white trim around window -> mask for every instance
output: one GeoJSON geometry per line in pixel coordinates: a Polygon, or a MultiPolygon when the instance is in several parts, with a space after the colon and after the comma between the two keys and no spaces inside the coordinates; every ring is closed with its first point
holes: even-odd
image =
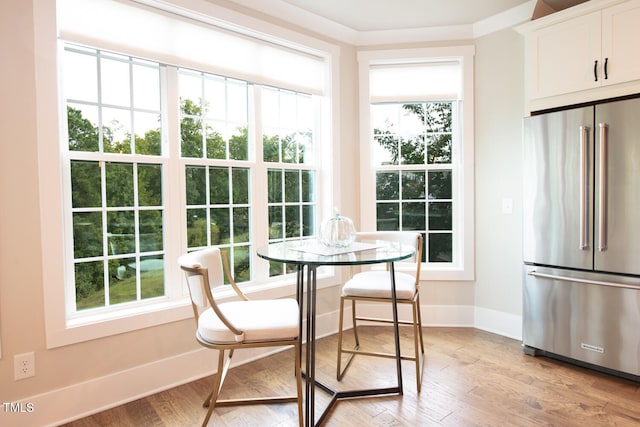
{"type": "MultiPolygon", "coordinates": [[[[384,66],[404,66],[412,64],[445,63],[455,61],[461,63],[462,71],[460,92],[458,96],[460,107],[459,144],[453,172],[457,177],[454,181],[454,192],[458,197],[453,220],[454,224],[454,238],[453,242],[454,262],[445,264],[423,263],[422,278],[426,280],[467,281],[474,280],[475,275],[474,186],[474,61],[475,50],[474,46],[454,46],[448,47],[368,51],[358,52],[359,74],[360,149],[361,153],[360,163],[361,213],[361,225],[363,230],[376,230],[376,215],[364,214],[371,212],[376,202],[375,174],[371,149],[370,106],[372,99],[370,92],[370,72],[373,67],[384,66]]],[[[419,99],[410,99],[403,93],[397,102],[424,101],[425,94],[418,94],[419,99]]]]}
{"type": "MultiPolygon", "coordinates": [[[[58,91],[60,86],[58,29],[56,19],[56,0],[42,0],[34,11],[37,115],[39,178],[43,289],[47,348],[53,348],[190,318],[192,311],[188,297],[176,295],[126,309],[69,319],[65,307],[65,275],[74,273],[65,271],[64,244],[66,222],[63,215],[63,182],[60,145],[61,132],[60,119],[66,116],[65,106],[60,100],[58,91]]],[[[313,52],[321,53],[325,66],[322,99],[323,119],[318,138],[329,144],[321,152],[323,166],[332,164],[336,169],[321,167],[322,180],[327,179],[326,184],[318,189],[318,197],[327,199],[327,210],[339,196],[339,154],[335,148],[340,146],[339,131],[334,131],[339,124],[340,110],[338,87],[339,75],[339,47],[260,21],[226,10],[221,16],[234,18],[228,25],[251,29],[252,33],[273,35],[267,42],[272,43],[276,40],[290,40],[287,50],[303,41],[313,52]]],[[[246,290],[259,298],[276,298],[295,294],[295,274],[263,283],[249,283],[246,290]]],[[[192,5],[198,13],[219,7],[200,0],[173,0],[173,4],[185,10],[192,5]]],[[[340,280],[332,269],[319,276],[319,287],[332,286],[340,280]]],[[[183,278],[178,268],[165,275],[166,282],[181,283],[183,278]]],[[[175,230],[185,226],[177,210],[167,217],[166,221],[177,222],[175,230]]],[[[167,248],[166,256],[167,262],[176,259],[182,248],[167,248]]],[[[328,213],[319,211],[317,216],[322,217],[328,213]]],[[[157,4],[168,3],[161,0],[157,4]]]]}

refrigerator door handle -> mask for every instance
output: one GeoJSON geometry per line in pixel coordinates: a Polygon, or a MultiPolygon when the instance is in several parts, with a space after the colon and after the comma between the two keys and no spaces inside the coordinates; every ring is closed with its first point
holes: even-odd
{"type": "Polygon", "coordinates": [[[598,206],[599,212],[599,235],[598,250],[602,252],[607,249],[607,241],[606,226],[607,222],[606,213],[606,191],[607,183],[606,181],[607,173],[606,169],[607,165],[607,161],[608,129],[608,124],[604,123],[599,123],[600,137],[600,150],[599,155],[600,159],[599,188],[599,202],[598,206]]]}
{"type": "Polygon", "coordinates": [[[580,205],[579,209],[580,223],[580,243],[579,250],[585,250],[588,248],[588,189],[588,140],[589,126],[580,126],[580,205]]]}
{"type": "Polygon", "coordinates": [[[533,277],[552,280],[556,280],[595,285],[611,287],[619,288],[638,289],[638,286],[630,285],[619,283],[604,281],[591,280],[573,277],[563,276],[551,274],[539,273],[534,269],[527,272],[528,275],[533,277]]]}

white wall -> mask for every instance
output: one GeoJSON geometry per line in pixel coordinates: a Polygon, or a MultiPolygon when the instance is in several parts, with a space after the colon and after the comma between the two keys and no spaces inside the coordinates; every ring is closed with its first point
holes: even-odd
{"type": "Polygon", "coordinates": [[[505,335],[519,338],[521,334],[521,268],[522,252],[521,207],[522,203],[521,190],[521,142],[524,99],[523,60],[524,41],[521,35],[509,28],[476,40],[476,184],[476,277],[475,289],[476,325],[483,329],[498,331],[505,335]],[[503,199],[511,199],[513,208],[511,215],[503,213],[503,199]]]}

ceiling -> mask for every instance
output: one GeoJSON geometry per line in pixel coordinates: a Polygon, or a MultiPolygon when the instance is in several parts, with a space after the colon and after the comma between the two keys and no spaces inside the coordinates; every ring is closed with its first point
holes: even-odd
{"type": "MultiPolygon", "coordinates": [[[[537,0],[260,0],[230,0],[236,3],[281,18],[285,16],[292,17],[291,21],[297,21],[297,13],[313,16],[321,20],[342,26],[352,31],[363,32],[418,29],[442,27],[469,26],[520,6],[530,5],[533,10],[537,0]]],[[[544,0],[544,3],[556,11],[584,2],[586,0],[544,0]]]]}

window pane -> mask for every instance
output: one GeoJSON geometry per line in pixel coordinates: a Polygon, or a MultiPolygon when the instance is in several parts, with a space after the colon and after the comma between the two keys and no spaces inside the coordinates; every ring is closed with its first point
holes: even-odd
{"type": "Polygon", "coordinates": [[[314,171],[302,171],[302,202],[311,202],[315,201],[315,175],[314,171]]]}
{"type": "MultiPolygon", "coordinates": [[[[229,168],[213,167],[209,169],[210,191],[210,204],[229,204],[229,168]]],[[[202,188],[204,188],[204,182],[202,182],[202,188]]],[[[204,203],[203,199],[200,204],[204,203]]]]}
{"type": "Polygon", "coordinates": [[[206,203],[206,178],[205,174],[206,172],[204,167],[192,167],[186,166],[186,193],[187,205],[202,205],[206,203]]]}
{"type": "Polygon", "coordinates": [[[139,212],[140,244],[140,252],[163,251],[163,214],[161,210],[144,210],[139,212]]]}
{"type": "Polygon", "coordinates": [[[160,115],[156,113],[136,112],[134,114],[134,124],[135,152],[138,154],[154,155],[158,156],[161,155],[162,146],[161,137],[161,130],[160,115]]]}
{"type": "Polygon", "coordinates": [[[250,225],[249,216],[250,213],[249,208],[234,208],[233,211],[234,237],[233,239],[234,243],[249,242],[250,240],[249,232],[250,230],[249,223],[250,225]]]}
{"type": "Polygon", "coordinates": [[[281,206],[269,206],[269,239],[281,239],[284,237],[283,216],[282,218],[283,211],[281,206]]]}
{"type": "Polygon", "coordinates": [[[428,164],[448,164],[452,163],[452,138],[451,134],[436,134],[428,137],[428,164]]]}
{"type": "Polygon", "coordinates": [[[452,193],[451,171],[429,171],[428,175],[429,183],[429,199],[451,199],[452,193]]]}
{"type": "Polygon", "coordinates": [[[452,132],[452,102],[434,102],[432,103],[427,103],[425,107],[424,121],[428,132],[452,132]]]}
{"type": "Polygon", "coordinates": [[[296,136],[293,132],[288,134],[281,134],[280,136],[281,148],[282,152],[281,157],[283,162],[288,163],[297,163],[298,155],[298,149],[296,136]]]}
{"type": "Polygon", "coordinates": [[[268,162],[279,162],[279,138],[277,134],[269,133],[270,134],[265,133],[263,136],[263,161],[268,162]]]}
{"type": "Polygon", "coordinates": [[[249,204],[249,169],[233,168],[232,172],[233,188],[233,204],[249,204]]]}
{"type": "Polygon", "coordinates": [[[132,66],[133,82],[133,95],[134,107],[139,109],[154,110],[160,110],[160,85],[159,68],[156,66],[152,67],[135,64],[132,66]]]}
{"type": "Polygon", "coordinates": [[[130,87],[129,83],[130,75],[129,64],[126,62],[114,60],[102,57],[100,61],[100,69],[101,89],[102,103],[106,104],[126,107],[130,107],[130,87]]]}
{"type": "Polygon", "coordinates": [[[399,172],[376,172],[376,200],[398,200],[400,196],[399,187],[399,172]]]}
{"type": "Polygon", "coordinates": [[[248,96],[247,83],[238,81],[232,82],[230,81],[227,86],[227,97],[228,101],[227,108],[228,110],[227,119],[232,122],[239,123],[247,123],[248,119],[247,94],[248,96]]]}
{"type": "Polygon", "coordinates": [[[79,310],[104,306],[105,302],[104,283],[104,263],[101,261],[95,261],[93,262],[79,263],[75,264],[75,276],[76,308],[79,310]]]}
{"type": "Polygon", "coordinates": [[[447,263],[452,262],[452,234],[448,233],[429,233],[429,241],[428,243],[429,249],[428,262],[440,262],[447,263]]]}
{"type": "Polygon", "coordinates": [[[401,138],[401,164],[424,164],[425,154],[424,156],[425,149],[424,136],[420,135],[415,135],[411,136],[408,136],[401,138]]]}
{"type": "Polygon", "coordinates": [[[452,202],[429,202],[429,230],[452,230],[452,202]]]}
{"type": "Polygon", "coordinates": [[[249,160],[248,133],[248,128],[245,126],[237,126],[234,131],[229,138],[229,146],[230,158],[236,160],[249,160]]]}
{"type": "Polygon", "coordinates": [[[375,134],[374,141],[374,157],[376,165],[397,165],[399,156],[399,140],[396,134],[394,134],[387,132],[380,132],[375,134]]]}
{"type": "Polygon", "coordinates": [[[306,163],[311,163],[313,160],[313,135],[309,132],[300,132],[296,135],[299,152],[299,163],[303,164],[306,163]]]}
{"type": "Polygon", "coordinates": [[[305,237],[309,236],[313,236],[315,233],[315,226],[316,222],[315,217],[315,207],[306,205],[302,207],[303,211],[303,228],[302,232],[305,237]]]}
{"type": "Polygon", "coordinates": [[[101,170],[100,163],[96,161],[71,161],[71,175],[72,197],[72,205],[74,208],[95,207],[99,207],[102,205],[101,180],[101,170]]]}
{"type": "Polygon", "coordinates": [[[399,212],[399,203],[377,203],[376,208],[376,225],[378,231],[400,231],[399,212]]]}
{"type": "Polygon", "coordinates": [[[72,52],[67,49],[64,55],[64,89],[66,98],[70,100],[80,100],[94,103],[98,101],[98,87],[97,58],[92,55],[80,54],[72,52]]]}
{"type": "Polygon", "coordinates": [[[122,254],[135,253],[135,236],[134,211],[113,211],[107,213],[107,232],[109,248],[112,255],[118,255],[122,254]]]}
{"type": "Polygon", "coordinates": [[[140,262],[140,266],[141,298],[144,299],[162,296],[165,294],[164,272],[164,256],[155,256],[141,257],[140,262]]]}
{"type": "Polygon", "coordinates": [[[188,248],[207,246],[207,224],[206,209],[187,209],[187,236],[188,248]]]}
{"type": "Polygon", "coordinates": [[[248,246],[239,246],[234,249],[233,265],[234,267],[233,271],[235,282],[243,282],[251,280],[251,270],[250,266],[251,254],[251,248],[248,246]]]}
{"type": "Polygon", "coordinates": [[[203,158],[203,137],[202,120],[196,117],[190,117],[186,115],[200,114],[200,109],[199,105],[195,104],[190,100],[182,101],[181,109],[184,116],[181,120],[180,126],[181,132],[181,154],[183,157],[196,158],[203,158]]]}
{"type": "Polygon", "coordinates": [[[207,138],[206,142],[207,152],[207,158],[214,159],[227,159],[226,134],[226,125],[224,122],[210,121],[206,121],[206,132],[207,138]]]}
{"type": "Polygon", "coordinates": [[[211,245],[229,244],[231,241],[230,214],[229,208],[214,208],[210,209],[211,221],[211,245]]]}
{"type": "Polygon", "coordinates": [[[425,172],[403,171],[402,174],[402,197],[404,200],[411,199],[425,199],[426,186],[425,183],[425,172]]]}
{"type": "Polygon", "coordinates": [[[109,261],[109,285],[108,289],[109,293],[109,304],[115,304],[133,301],[137,300],[135,268],[136,267],[135,258],[126,258],[122,259],[109,261]],[[133,274],[127,275],[122,273],[123,266],[125,270],[129,267],[133,270],[133,274]]]}
{"type": "Polygon", "coordinates": [[[301,235],[300,220],[300,206],[285,206],[285,217],[286,224],[285,229],[286,237],[297,237],[301,235]]]}
{"type": "Polygon", "coordinates": [[[80,151],[95,152],[99,151],[98,113],[98,108],[90,106],[84,106],[69,104],[67,107],[67,126],[68,128],[69,150],[74,151],[80,151]]]}
{"type": "Polygon", "coordinates": [[[74,256],[76,259],[100,256],[103,254],[102,212],[87,212],[85,213],[73,213],[74,256]]]}
{"type": "Polygon", "coordinates": [[[118,108],[110,108],[102,107],[102,123],[103,145],[104,152],[123,154],[127,154],[131,153],[131,139],[132,131],[131,114],[130,110],[118,108]]]}
{"type": "Polygon", "coordinates": [[[208,108],[205,116],[209,117],[223,120],[226,116],[226,103],[225,84],[224,79],[214,76],[206,76],[202,83],[204,86],[204,101],[208,108]]]}
{"type": "Polygon", "coordinates": [[[410,203],[402,203],[402,230],[414,230],[421,231],[426,229],[425,204],[421,202],[414,202],[410,203]]]}
{"type": "Polygon", "coordinates": [[[300,190],[299,171],[291,171],[287,170],[285,173],[285,202],[298,202],[300,199],[300,190]]]}
{"type": "Polygon", "coordinates": [[[162,166],[158,165],[145,164],[138,164],[138,202],[140,206],[162,206],[162,166]]]}
{"type": "Polygon", "coordinates": [[[117,163],[108,163],[105,165],[106,183],[106,192],[107,206],[112,207],[134,206],[133,174],[133,164],[117,163]]]}
{"type": "Polygon", "coordinates": [[[268,203],[275,203],[282,202],[282,170],[268,170],[268,203]]]}

